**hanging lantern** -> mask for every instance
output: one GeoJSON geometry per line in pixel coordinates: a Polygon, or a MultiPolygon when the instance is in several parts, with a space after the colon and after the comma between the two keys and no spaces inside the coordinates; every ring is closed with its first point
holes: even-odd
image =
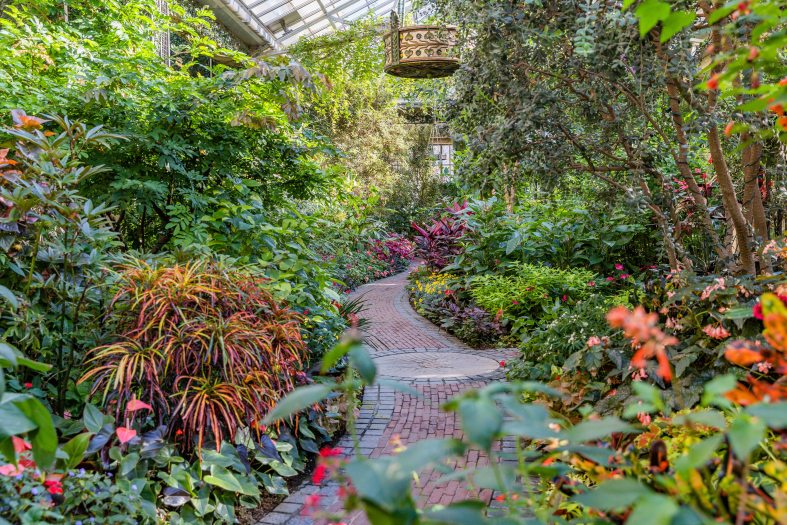
{"type": "Polygon", "coordinates": [[[459,68],[460,64],[459,58],[456,53],[457,33],[457,26],[423,25],[400,26],[400,20],[404,15],[392,10],[390,29],[383,37],[385,49],[385,62],[384,71],[394,76],[409,78],[434,78],[450,76],[459,68]]]}

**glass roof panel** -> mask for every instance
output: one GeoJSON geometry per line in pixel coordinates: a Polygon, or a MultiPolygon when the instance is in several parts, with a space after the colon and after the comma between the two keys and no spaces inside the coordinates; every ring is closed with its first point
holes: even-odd
{"type": "MultiPolygon", "coordinates": [[[[390,11],[397,8],[399,0],[203,0],[203,2],[222,12],[223,18],[230,17],[257,35],[264,46],[280,50],[295,42],[300,38],[327,34],[345,27],[370,13],[383,17],[387,16],[390,11]]],[[[405,0],[405,8],[408,12],[411,8],[411,0],[405,0]]]]}

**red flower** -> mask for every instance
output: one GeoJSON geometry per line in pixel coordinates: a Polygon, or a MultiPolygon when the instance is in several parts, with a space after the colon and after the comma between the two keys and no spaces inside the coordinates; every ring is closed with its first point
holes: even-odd
{"type": "Polygon", "coordinates": [[[315,469],[312,475],[312,482],[318,485],[323,482],[327,475],[327,467],[323,464],[318,464],[315,469]]]}
{"type": "Polygon", "coordinates": [[[707,82],[707,88],[710,90],[717,90],[719,85],[719,76],[718,74],[714,74],[707,82]]]}
{"type": "Polygon", "coordinates": [[[499,363],[500,368],[501,367],[505,367],[506,366],[506,362],[505,360],[501,360],[499,363]]]}
{"type": "Polygon", "coordinates": [[[47,480],[43,483],[46,489],[51,495],[63,494],[63,490],[61,481],[55,480],[47,480]]]}
{"type": "Polygon", "coordinates": [[[561,299],[562,299],[563,302],[566,302],[567,300],[568,299],[566,294],[564,294],[561,299]]]}
{"type": "Polygon", "coordinates": [[[27,382],[25,383],[24,384],[25,388],[30,389],[33,387],[33,383],[31,382],[27,382]]]}
{"type": "Polygon", "coordinates": [[[320,450],[320,457],[324,458],[337,457],[343,455],[343,449],[338,447],[334,448],[329,447],[325,447],[320,450]]]}
{"type": "MultiPolygon", "coordinates": [[[[758,320],[762,320],[764,319],[762,306],[761,302],[757,302],[752,309],[753,316],[758,320]]],[[[777,296],[786,307],[787,305],[787,295],[779,295],[777,296]]]]}

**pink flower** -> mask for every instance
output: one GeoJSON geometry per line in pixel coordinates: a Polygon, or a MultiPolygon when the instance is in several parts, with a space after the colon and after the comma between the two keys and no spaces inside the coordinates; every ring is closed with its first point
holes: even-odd
{"type": "Polygon", "coordinates": [[[152,411],[152,407],[148,404],[141,401],[137,399],[132,399],[126,406],[126,411],[129,412],[145,409],[152,411]]]}
{"type": "Polygon", "coordinates": [[[622,264],[618,263],[614,266],[616,270],[620,271],[624,270],[624,266],[622,264]]]}
{"type": "Polygon", "coordinates": [[[615,277],[610,276],[606,278],[607,283],[608,282],[611,282],[615,280],[615,277]]]}
{"type": "Polygon", "coordinates": [[[716,278],[712,284],[706,287],[703,291],[701,295],[701,300],[708,299],[712,292],[717,291],[726,290],[726,284],[724,278],[716,278]]]}
{"type": "Polygon", "coordinates": [[[587,286],[591,287],[595,287],[596,284],[595,281],[589,281],[587,284],[587,286]]]}
{"type": "Polygon", "coordinates": [[[305,499],[304,503],[304,507],[301,514],[307,515],[311,514],[318,506],[322,497],[318,494],[309,494],[305,499]]]}
{"type": "Polygon", "coordinates": [[[644,413],[638,413],[637,416],[640,422],[643,426],[647,426],[651,424],[652,419],[650,415],[646,413],[642,412],[644,413]]]}
{"type": "Polygon", "coordinates": [[[760,373],[767,374],[772,367],[772,363],[766,361],[764,362],[756,363],[757,369],[760,373]]]}
{"type": "Polygon", "coordinates": [[[630,277],[630,275],[625,273],[624,273],[620,275],[620,279],[623,280],[624,280],[630,277]]]}
{"type": "Polygon", "coordinates": [[[568,301],[566,300],[568,299],[566,294],[564,294],[561,299],[564,302],[568,301]]]}
{"type": "Polygon", "coordinates": [[[721,325],[714,326],[710,325],[707,325],[703,328],[703,332],[711,338],[714,339],[724,339],[730,336],[730,333],[721,325]]]}
{"type": "Polygon", "coordinates": [[[116,433],[122,445],[123,444],[127,443],[133,439],[137,434],[136,430],[124,427],[119,427],[116,429],[116,433]]]}
{"type": "Polygon", "coordinates": [[[10,463],[8,464],[0,465],[0,475],[7,476],[16,476],[22,474],[26,468],[21,463],[16,466],[10,463]]]}
{"type": "Polygon", "coordinates": [[[587,341],[587,346],[590,347],[601,345],[602,343],[601,339],[597,336],[591,336],[587,341]]]}

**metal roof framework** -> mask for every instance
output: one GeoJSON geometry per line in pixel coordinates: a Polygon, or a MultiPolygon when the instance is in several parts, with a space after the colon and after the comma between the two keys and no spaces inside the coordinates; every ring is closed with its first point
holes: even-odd
{"type": "MultiPolygon", "coordinates": [[[[200,0],[202,4],[212,8],[219,20],[239,38],[251,47],[281,51],[301,38],[325,35],[348,26],[353,22],[372,13],[377,16],[385,16],[392,10],[397,8],[398,0],[200,0]]],[[[411,1],[407,0],[404,8],[409,11],[411,7],[411,1]]]]}

